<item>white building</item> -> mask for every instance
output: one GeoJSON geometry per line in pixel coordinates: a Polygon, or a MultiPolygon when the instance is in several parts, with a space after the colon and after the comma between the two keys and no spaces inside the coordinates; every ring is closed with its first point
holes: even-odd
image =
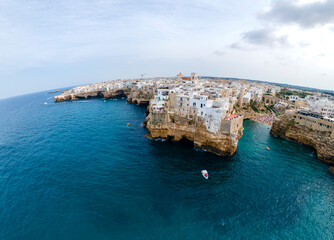
{"type": "Polygon", "coordinates": [[[322,116],[333,117],[334,117],[334,102],[330,100],[327,98],[307,98],[307,102],[310,106],[311,110],[316,112],[322,115],[322,116]]]}
{"type": "Polygon", "coordinates": [[[158,89],[157,91],[157,95],[154,96],[156,100],[162,100],[164,101],[168,99],[169,91],[171,90],[167,89],[158,89]]]}

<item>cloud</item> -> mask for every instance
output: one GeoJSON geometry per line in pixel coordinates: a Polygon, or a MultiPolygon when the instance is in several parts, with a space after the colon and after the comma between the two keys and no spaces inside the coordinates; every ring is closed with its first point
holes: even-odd
{"type": "Polygon", "coordinates": [[[282,36],[277,35],[273,29],[267,28],[261,28],[249,31],[248,31],[241,34],[241,40],[232,44],[230,47],[233,49],[238,49],[245,50],[250,48],[245,45],[261,46],[275,48],[273,47],[283,46],[287,46],[289,45],[288,36],[286,35],[280,35],[282,36]]]}
{"type": "MultiPolygon", "coordinates": [[[[156,0],[70,0],[47,1],[39,0],[0,0],[0,97],[31,91],[46,89],[48,86],[77,84],[81,81],[89,81],[106,78],[119,78],[135,76],[139,73],[146,72],[151,75],[160,75],[171,74],[182,67],[185,72],[196,67],[198,72],[212,71],[221,74],[222,69],[220,64],[228,65],[226,74],[244,75],[256,78],[283,78],[278,62],[284,62],[272,58],[277,53],[287,50],[286,55],[300,59],[299,65],[305,64],[305,71],[299,75],[302,80],[307,79],[312,84],[318,84],[313,81],[311,71],[318,75],[326,71],[331,77],[334,71],[330,63],[333,58],[330,52],[332,33],[330,29],[334,24],[325,26],[325,34],[321,35],[321,31],[306,31],[285,25],[292,23],[298,24],[297,20],[302,19],[297,13],[296,21],[291,10],[300,11],[310,5],[297,5],[295,0],[290,3],[285,0],[238,1],[218,0],[156,0]],[[271,60],[270,67],[265,71],[255,71],[253,66],[261,66],[266,59],[271,60]],[[265,14],[258,18],[258,10],[268,6],[271,1],[276,1],[265,14]],[[286,21],[281,20],[282,11],[278,13],[283,7],[288,10],[291,16],[286,21]],[[320,53],[327,53],[326,58],[314,64],[314,56],[320,53]],[[53,81],[45,76],[54,76],[53,81]],[[323,67],[318,70],[318,64],[323,67]]],[[[291,72],[283,77],[290,79],[295,70],[291,67],[291,72]]],[[[289,66],[294,66],[291,59],[286,59],[289,66]]],[[[319,16],[317,7],[314,15],[319,16]]],[[[311,6],[319,6],[318,2],[311,6]]],[[[326,13],[324,17],[331,17],[326,13]]]]}
{"type": "Polygon", "coordinates": [[[235,49],[243,49],[243,48],[240,44],[239,42],[234,42],[236,43],[232,43],[230,46],[230,48],[235,49]]]}
{"type": "Polygon", "coordinates": [[[227,53],[225,51],[217,50],[213,52],[214,55],[221,56],[225,55],[227,53]]]}
{"type": "MultiPolygon", "coordinates": [[[[207,40],[207,36],[217,39],[222,36],[222,32],[218,32],[216,28],[225,31],[234,28],[233,20],[243,4],[232,4],[218,0],[187,0],[183,1],[169,0],[162,0],[158,2],[151,0],[138,1],[134,0],[68,0],[48,1],[36,0],[30,1],[20,0],[14,1],[0,0],[0,71],[9,67],[16,69],[44,66],[48,64],[58,64],[78,62],[87,59],[130,57],[146,58],[150,56],[160,55],[166,58],[174,58],[180,55],[193,57],[194,53],[193,49],[198,46],[202,46],[207,40]],[[231,6],[236,8],[228,11],[231,6]]],[[[219,49],[221,42],[214,47],[210,46],[204,50],[205,54],[212,49],[219,49]]],[[[216,51],[216,55],[222,54],[216,51]]]]}
{"type": "Polygon", "coordinates": [[[311,43],[304,41],[302,41],[298,43],[298,46],[302,48],[308,47],[310,44],[311,43]]]}
{"type": "Polygon", "coordinates": [[[240,40],[240,41],[235,42],[230,45],[229,47],[232,49],[236,50],[249,51],[254,50],[254,47],[249,45],[250,44],[246,44],[244,41],[240,40]]]}
{"type": "Polygon", "coordinates": [[[319,1],[306,4],[298,4],[294,1],[280,0],[282,1],[275,1],[271,9],[264,13],[259,16],[261,19],[273,21],[285,24],[295,24],[303,28],[309,28],[326,25],[334,22],[334,0],[319,1]]]}
{"type": "Polygon", "coordinates": [[[272,30],[268,28],[261,28],[259,29],[253,30],[246,32],[242,34],[242,39],[247,42],[252,44],[261,45],[273,46],[278,45],[287,45],[288,43],[288,39],[287,35],[279,36],[276,35],[273,30],[272,30]]]}

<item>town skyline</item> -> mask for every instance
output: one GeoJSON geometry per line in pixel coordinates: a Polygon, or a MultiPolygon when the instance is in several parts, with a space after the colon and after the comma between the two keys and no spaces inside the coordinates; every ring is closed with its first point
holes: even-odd
{"type": "MultiPolygon", "coordinates": [[[[46,89],[42,89],[37,91],[29,92],[21,94],[4,97],[0,96],[0,100],[8,98],[16,97],[25,95],[30,94],[47,91],[60,90],[62,91],[86,85],[91,85],[93,84],[106,82],[122,80],[131,80],[152,79],[167,78],[173,79],[177,75],[169,76],[164,76],[140,77],[144,74],[139,74],[139,77],[127,78],[108,79],[99,81],[91,81],[78,83],[74,85],[68,86],[63,86],[52,88],[46,89]]],[[[239,78],[231,76],[222,77],[218,76],[197,75],[200,77],[203,77],[204,79],[208,79],[208,78],[225,80],[238,81],[246,81],[258,83],[263,83],[270,84],[282,87],[290,87],[294,88],[307,90],[314,91],[319,92],[317,91],[323,92],[327,91],[331,92],[334,91],[334,90],[329,89],[315,88],[317,87],[308,86],[296,85],[284,82],[272,82],[264,80],[258,79],[239,78]]],[[[191,73],[187,74],[184,74],[184,76],[189,77],[191,76],[191,73]]],[[[179,72],[179,74],[183,74],[183,72],[179,72]]],[[[144,75],[147,76],[147,74],[144,75]]]]}
{"type": "Polygon", "coordinates": [[[289,84],[329,90],[334,90],[334,84],[331,80],[334,75],[334,70],[331,65],[334,60],[332,44],[334,37],[333,13],[334,7],[333,1],[307,0],[283,1],[262,0],[254,2],[249,0],[236,3],[214,0],[208,2],[203,0],[185,1],[162,0],[158,2],[146,0],[139,3],[131,0],[123,1],[67,1],[63,0],[56,3],[37,1],[1,1],[0,6],[0,25],[3,31],[0,35],[0,99],[44,90],[67,87],[122,78],[139,78],[141,74],[147,73],[147,77],[165,76],[170,78],[181,71],[185,73],[198,72],[206,76],[229,77],[289,84]]]}

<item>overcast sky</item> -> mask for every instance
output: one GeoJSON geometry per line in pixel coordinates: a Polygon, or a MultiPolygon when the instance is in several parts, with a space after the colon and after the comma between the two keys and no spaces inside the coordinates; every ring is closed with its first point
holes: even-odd
{"type": "Polygon", "coordinates": [[[73,0],[47,1],[43,0],[0,0],[0,98],[4,98],[27,93],[76,85],[122,78],[137,78],[145,72],[147,77],[164,76],[174,76],[181,71],[186,75],[196,71],[201,75],[245,78],[293,84],[334,90],[334,0],[281,0],[277,1],[265,0],[245,0],[241,1],[213,0],[73,0]]]}

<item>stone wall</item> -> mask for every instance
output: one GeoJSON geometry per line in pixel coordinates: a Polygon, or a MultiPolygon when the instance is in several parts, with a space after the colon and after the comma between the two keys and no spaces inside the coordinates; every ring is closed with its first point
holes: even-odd
{"type": "Polygon", "coordinates": [[[221,122],[221,129],[220,131],[226,134],[234,134],[238,132],[243,126],[243,117],[238,117],[240,118],[230,120],[224,119],[221,122]]]}
{"type": "Polygon", "coordinates": [[[300,114],[296,113],[291,116],[294,121],[299,124],[309,128],[313,130],[327,132],[333,132],[334,127],[334,123],[325,119],[317,118],[309,116],[307,116],[300,114]]]}

